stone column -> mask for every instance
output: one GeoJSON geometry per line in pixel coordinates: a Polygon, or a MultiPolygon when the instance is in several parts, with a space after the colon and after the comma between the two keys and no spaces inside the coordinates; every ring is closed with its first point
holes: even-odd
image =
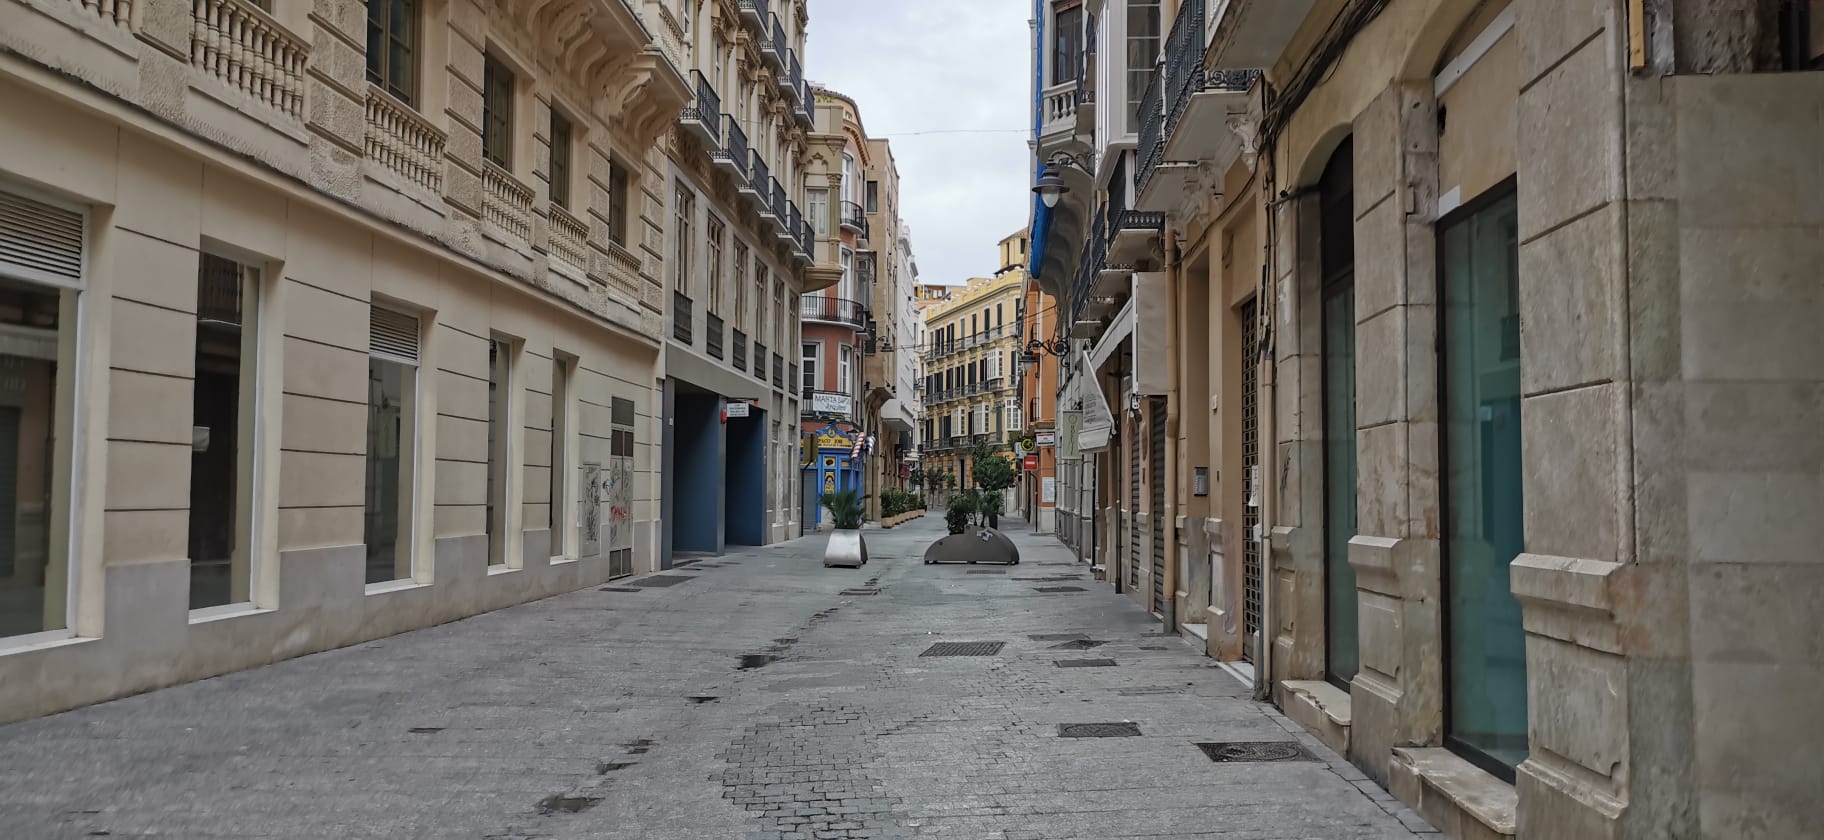
{"type": "MultiPolygon", "coordinates": [[[[1287,680],[1321,679],[1323,671],[1324,623],[1321,359],[1321,282],[1319,266],[1319,197],[1313,193],[1269,208],[1274,227],[1275,348],[1272,479],[1275,499],[1263,516],[1271,537],[1270,557],[1263,559],[1269,603],[1262,630],[1272,644],[1270,681],[1275,687],[1287,680]]],[[[1240,543],[1232,537],[1224,543],[1239,553],[1240,543]]],[[[1227,525],[1230,532],[1241,530],[1239,519],[1227,525]]],[[[1230,578],[1239,593],[1240,576],[1230,578]]]]}
{"type": "Polygon", "coordinates": [[[1357,474],[1357,535],[1349,541],[1349,562],[1355,571],[1358,596],[1360,669],[1351,686],[1351,760],[1385,785],[1393,746],[1439,743],[1442,731],[1442,662],[1437,372],[1435,243],[1437,122],[1431,83],[1401,83],[1384,90],[1354,121],[1354,162],[1357,474]]]}

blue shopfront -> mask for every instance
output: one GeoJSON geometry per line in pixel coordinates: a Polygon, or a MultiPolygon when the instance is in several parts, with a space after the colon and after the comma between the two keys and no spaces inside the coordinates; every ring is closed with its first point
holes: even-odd
{"type": "Polygon", "coordinates": [[[803,438],[801,464],[804,509],[802,520],[807,530],[813,529],[822,522],[823,508],[820,502],[823,495],[847,489],[863,490],[863,464],[866,446],[860,456],[852,457],[859,431],[846,431],[832,424],[812,432],[806,432],[803,438]]]}

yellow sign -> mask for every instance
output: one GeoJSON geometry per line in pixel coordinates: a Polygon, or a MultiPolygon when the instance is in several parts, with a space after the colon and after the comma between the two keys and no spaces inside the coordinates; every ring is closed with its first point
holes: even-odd
{"type": "Polygon", "coordinates": [[[818,448],[847,449],[851,447],[853,442],[834,430],[826,430],[818,435],[816,439],[818,448]]]}
{"type": "Polygon", "coordinates": [[[835,473],[831,472],[826,472],[824,482],[824,494],[829,495],[834,494],[836,490],[836,480],[835,473]]]}

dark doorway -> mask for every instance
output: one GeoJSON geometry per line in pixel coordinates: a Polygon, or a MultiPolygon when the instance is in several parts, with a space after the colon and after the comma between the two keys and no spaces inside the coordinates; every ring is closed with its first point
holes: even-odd
{"type": "Polygon", "coordinates": [[[1330,159],[1320,183],[1320,220],[1322,335],[1324,542],[1326,643],[1325,676],[1331,682],[1346,689],[1359,668],[1358,599],[1355,574],[1348,561],[1348,546],[1357,531],[1357,461],[1355,348],[1353,154],[1352,139],[1345,139],[1330,159]]]}
{"type": "Polygon", "coordinates": [[[727,513],[726,542],[730,545],[765,545],[767,529],[766,432],[768,422],[766,413],[757,407],[749,407],[750,416],[744,418],[730,417],[726,427],[727,451],[724,482],[725,506],[727,513]]]}

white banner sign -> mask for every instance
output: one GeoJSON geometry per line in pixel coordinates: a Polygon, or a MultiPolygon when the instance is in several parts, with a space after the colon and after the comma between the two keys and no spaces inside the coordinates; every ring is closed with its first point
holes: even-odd
{"type": "Polygon", "coordinates": [[[1056,445],[1056,435],[1055,431],[1038,431],[1036,434],[1036,441],[1038,446],[1043,447],[1051,447],[1056,445]]]}
{"type": "Polygon", "coordinates": [[[850,416],[852,411],[852,398],[846,394],[823,392],[812,392],[812,411],[817,414],[833,414],[846,418],[850,416]]]}

